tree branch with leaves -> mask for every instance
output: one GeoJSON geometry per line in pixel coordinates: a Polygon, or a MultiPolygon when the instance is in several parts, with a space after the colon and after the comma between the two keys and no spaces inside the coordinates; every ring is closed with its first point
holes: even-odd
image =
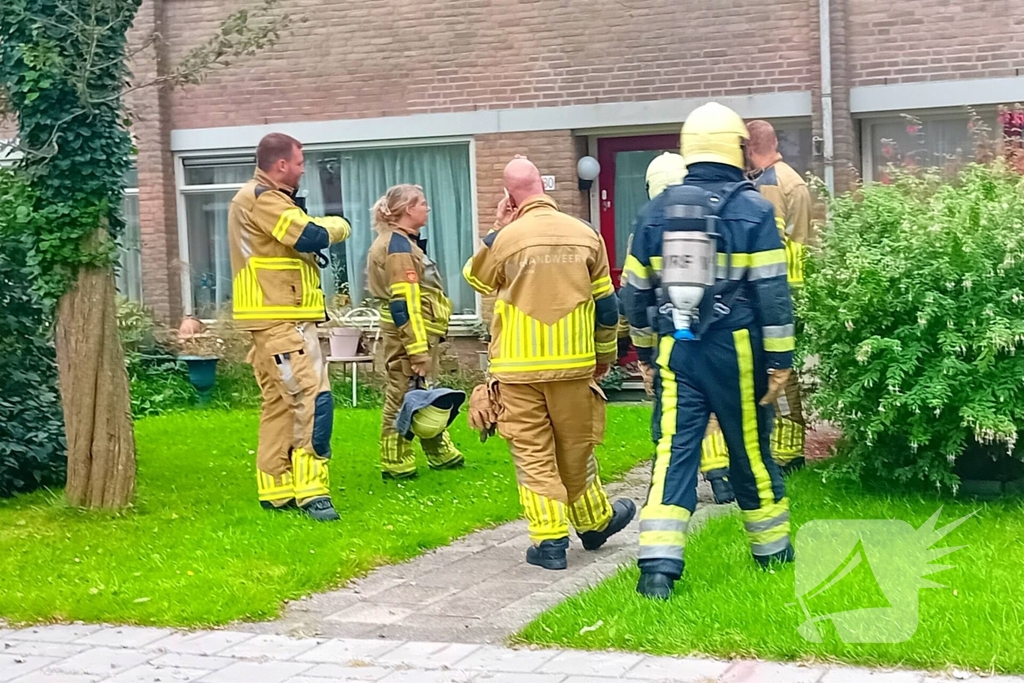
{"type": "MultiPolygon", "coordinates": [[[[200,84],[207,74],[274,45],[289,18],[278,10],[278,0],[264,0],[254,9],[239,10],[225,19],[216,34],[195,48],[165,74],[133,84],[128,61],[135,51],[153,48],[162,38],[155,33],[144,37],[135,49],[128,46],[128,33],[143,0],[4,0],[0,7],[0,105],[18,121],[19,136],[11,145],[22,154],[19,168],[31,190],[33,215],[46,215],[46,220],[26,221],[26,275],[38,297],[56,317],[55,336],[68,449],[67,499],[74,505],[118,507],[132,502],[135,478],[134,440],[123,354],[117,335],[114,275],[117,241],[124,228],[121,206],[123,179],[131,163],[132,146],[123,95],[142,88],[200,84]]],[[[7,229],[18,229],[17,221],[6,221],[7,229]]]]}

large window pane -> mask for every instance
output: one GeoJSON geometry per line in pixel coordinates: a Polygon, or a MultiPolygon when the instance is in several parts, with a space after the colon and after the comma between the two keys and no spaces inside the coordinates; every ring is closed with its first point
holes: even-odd
{"type": "Polygon", "coordinates": [[[188,231],[189,257],[189,275],[191,284],[194,315],[204,318],[214,318],[220,308],[230,303],[232,278],[227,229],[229,205],[236,191],[206,192],[186,195],[185,200],[188,231]]]}
{"type": "MultiPolygon", "coordinates": [[[[867,124],[873,164],[872,179],[885,183],[889,181],[889,171],[891,167],[910,169],[930,167],[956,166],[973,161],[974,145],[970,114],[965,111],[949,114],[898,117],[871,121],[867,124]]],[[[995,116],[983,116],[982,120],[991,129],[995,122],[995,116]]]]}
{"type": "Polygon", "coordinates": [[[194,164],[186,163],[184,171],[184,181],[186,186],[232,184],[243,184],[253,177],[255,170],[255,163],[198,163],[194,164]]]}
{"type": "Polygon", "coordinates": [[[805,125],[793,126],[775,125],[778,142],[778,149],[786,163],[790,165],[796,172],[803,176],[810,170],[812,155],[812,131],[810,127],[805,125]]]}
{"type": "Polygon", "coordinates": [[[615,155],[615,183],[614,187],[615,211],[615,247],[616,263],[611,266],[616,270],[622,270],[626,256],[629,237],[632,233],[640,209],[648,200],[648,192],[646,186],[646,170],[651,161],[665,151],[670,151],[678,153],[678,149],[632,151],[620,152],[615,155]]]}
{"type": "MultiPolygon", "coordinates": [[[[461,277],[461,268],[472,253],[474,228],[468,144],[455,145],[349,150],[337,154],[308,154],[306,187],[310,187],[314,168],[329,168],[332,159],[340,159],[341,181],[340,195],[343,199],[344,214],[353,224],[353,235],[344,245],[347,258],[346,272],[353,301],[359,303],[368,296],[365,290],[365,274],[368,249],[375,236],[371,226],[370,208],[389,186],[401,183],[411,183],[423,186],[431,211],[429,221],[422,233],[429,241],[428,252],[438,265],[455,314],[476,315],[476,296],[461,277]]],[[[313,203],[317,199],[310,191],[310,210],[318,209],[313,203]]]]}
{"type": "Polygon", "coordinates": [[[129,193],[124,196],[123,203],[123,211],[125,222],[125,230],[120,242],[120,254],[116,281],[118,293],[133,301],[142,302],[142,272],[141,235],[139,219],[139,198],[137,193],[129,193]]]}

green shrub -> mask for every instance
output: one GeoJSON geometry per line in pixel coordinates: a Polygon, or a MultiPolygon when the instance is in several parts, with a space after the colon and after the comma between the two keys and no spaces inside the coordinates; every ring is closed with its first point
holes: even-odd
{"type": "Polygon", "coordinates": [[[884,478],[903,483],[924,482],[941,489],[957,490],[954,461],[976,441],[1002,453],[1014,451],[1018,430],[1024,423],[1024,354],[1015,354],[1024,342],[1024,179],[999,163],[967,166],[948,184],[933,175],[895,175],[892,185],[872,185],[833,200],[821,247],[813,252],[807,267],[807,285],[799,307],[805,327],[801,352],[820,357],[816,373],[821,386],[811,400],[822,418],[838,422],[844,434],[834,472],[864,478],[884,478]]]}
{"type": "Polygon", "coordinates": [[[47,313],[31,290],[25,255],[29,251],[25,242],[24,222],[37,219],[26,209],[32,205],[27,190],[12,170],[0,168],[0,311],[0,405],[0,496],[63,483],[66,470],[66,445],[61,402],[56,387],[57,375],[54,350],[49,338],[47,313]]]}

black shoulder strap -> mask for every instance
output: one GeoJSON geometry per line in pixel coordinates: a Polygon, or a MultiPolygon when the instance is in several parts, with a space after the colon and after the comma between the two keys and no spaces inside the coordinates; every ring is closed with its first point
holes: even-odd
{"type": "MultiPolygon", "coordinates": [[[[740,294],[741,287],[736,287],[727,301],[722,301],[722,294],[718,290],[726,288],[730,282],[728,272],[731,268],[731,257],[732,253],[731,244],[726,244],[727,276],[720,286],[717,282],[712,288],[711,292],[713,300],[711,317],[700,322],[698,337],[703,335],[710,326],[719,320],[728,315],[736,298],[740,294]]],[[[750,180],[745,180],[725,186],[721,195],[721,200],[713,213],[718,216],[736,195],[746,189],[756,190],[750,180]]]]}

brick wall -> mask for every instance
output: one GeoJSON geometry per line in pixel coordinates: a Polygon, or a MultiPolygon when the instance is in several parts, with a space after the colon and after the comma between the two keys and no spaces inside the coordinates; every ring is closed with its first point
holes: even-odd
{"type": "MultiPolygon", "coordinates": [[[[170,149],[170,121],[169,117],[171,93],[165,88],[150,87],[131,92],[128,101],[133,120],[132,132],[139,150],[137,161],[139,180],[139,216],[142,241],[143,283],[143,301],[163,320],[176,323],[182,313],[175,186],[172,155],[170,149]]],[[[163,0],[145,0],[134,22],[130,42],[137,44],[153,33],[162,33],[163,0]]],[[[158,44],[136,55],[133,65],[135,83],[146,83],[164,73],[165,56],[158,44]]]]}
{"type": "Polygon", "coordinates": [[[578,190],[576,173],[577,153],[576,141],[570,130],[547,132],[485,135],[476,137],[476,168],[480,234],[485,234],[493,226],[495,209],[503,194],[502,172],[506,164],[517,154],[525,156],[535,164],[543,175],[554,175],[556,179],[556,190],[549,193],[564,212],[586,219],[589,213],[589,197],[578,190]]]}
{"type": "MultiPolygon", "coordinates": [[[[589,196],[578,190],[576,170],[578,142],[570,130],[549,132],[484,135],[475,138],[478,211],[478,225],[481,236],[485,234],[493,227],[497,204],[503,196],[503,186],[502,175],[505,165],[517,154],[525,156],[535,164],[543,175],[554,175],[556,179],[556,189],[549,193],[563,212],[585,219],[589,218],[589,196]]],[[[485,298],[482,305],[484,318],[489,322],[494,300],[485,298]]]]}
{"type": "MultiPolygon", "coordinates": [[[[411,113],[461,111],[483,108],[528,107],[768,92],[809,88],[810,51],[807,0],[782,0],[763,6],[741,0],[637,0],[629,2],[510,0],[426,0],[416,3],[398,3],[391,0],[291,0],[286,4],[291,15],[310,17],[271,52],[211,77],[206,84],[173,96],[172,119],[175,128],[402,115],[411,113]]],[[[169,56],[173,61],[215,29],[219,21],[244,0],[177,0],[166,5],[165,35],[171,48],[169,56]]]]}
{"type": "Polygon", "coordinates": [[[1024,5],[1018,0],[997,0],[986,2],[965,2],[961,0],[905,0],[895,3],[878,0],[845,0],[848,5],[849,19],[849,52],[852,84],[856,86],[917,81],[1015,76],[1024,70],[1024,5]]]}

